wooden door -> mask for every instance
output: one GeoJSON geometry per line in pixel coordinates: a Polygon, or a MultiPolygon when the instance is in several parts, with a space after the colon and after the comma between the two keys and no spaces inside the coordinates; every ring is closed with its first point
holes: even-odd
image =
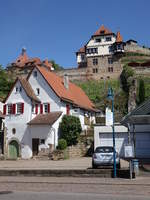
{"type": "Polygon", "coordinates": [[[33,138],[32,141],[32,148],[33,156],[34,156],[38,155],[39,149],[39,138],[33,138]]]}
{"type": "Polygon", "coordinates": [[[12,159],[17,159],[17,158],[19,155],[19,146],[17,142],[15,141],[11,141],[9,145],[9,158],[12,159]]]}

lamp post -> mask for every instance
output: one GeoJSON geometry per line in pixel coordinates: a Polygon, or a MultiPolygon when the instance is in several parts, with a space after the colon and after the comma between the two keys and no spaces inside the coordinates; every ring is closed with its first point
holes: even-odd
{"type": "Polygon", "coordinates": [[[114,168],[113,166],[114,172],[114,178],[116,178],[116,152],[115,141],[115,137],[114,122],[114,96],[112,88],[110,88],[108,89],[108,93],[107,97],[110,101],[111,99],[112,105],[112,124],[113,138],[113,160],[114,168]]]}

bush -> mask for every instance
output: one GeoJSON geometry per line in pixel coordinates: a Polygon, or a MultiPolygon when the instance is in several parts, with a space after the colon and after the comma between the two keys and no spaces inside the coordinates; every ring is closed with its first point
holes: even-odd
{"type": "Polygon", "coordinates": [[[131,67],[127,66],[125,66],[124,65],[123,70],[120,76],[122,87],[123,90],[128,93],[129,91],[129,89],[131,85],[130,79],[129,78],[134,76],[134,71],[131,67]]]}
{"type": "Polygon", "coordinates": [[[82,130],[80,121],[78,117],[72,116],[64,115],[62,119],[62,123],[61,121],[60,126],[61,138],[66,140],[67,141],[67,145],[69,146],[74,145],[78,143],[78,138],[82,130]]]}
{"type": "Polygon", "coordinates": [[[59,138],[58,143],[57,149],[62,150],[66,149],[67,147],[67,143],[65,139],[60,139],[59,138]]]}

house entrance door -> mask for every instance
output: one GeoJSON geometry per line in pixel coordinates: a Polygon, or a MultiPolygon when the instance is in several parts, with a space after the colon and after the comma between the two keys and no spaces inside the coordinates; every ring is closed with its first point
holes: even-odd
{"type": "Polygon", "coordinates": [[[14,140],[10,142],[9,145],[9,158],[12,159],[17,159],[17,158],[19,155],[19,146],[17,142],[17,141],[14,140]]]}
{"type": "Polygon", "coordinates": [[[33,156],[34,156],[38,155],[39,149],[39,138],[33,138],[32,141],[32,148],[33,156]]]}

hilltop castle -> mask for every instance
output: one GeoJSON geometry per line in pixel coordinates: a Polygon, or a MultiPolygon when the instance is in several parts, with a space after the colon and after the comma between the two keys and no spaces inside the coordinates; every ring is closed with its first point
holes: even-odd
{"type": "MultiPolygon", "coordinates": [[[[88,80],[117,79],[120,75],[122,71],[123,66],[121,62],[121,58],[125,56],[128,53],[138,53],[148,55],[150,56],[150,49],[148,48],[142,47],[137,44],[137,41],[131,39],[125,42],[124,42],[122,37],[119,31],[115,33],[110,30],[103,25],[90,37],[88,42],[76,52],[77,67],[69,69],[64,69],[57,71],[55,71],[57,75],[61,76],[68,75],[69,79],[73,81],[75,80],[84,81],[88,80]]],[[[21,55],[17,58],[15,62],[10,63],[7,68],[8,72],[12,74],[12,76],[27,76],[32,69],[36,65],[42,65],[50,70],[54,70],[51,63],[47,59],[42,61],[38,58],[29,58],[26,53],[26,51],[23,47],[21,55]]],[[[141,67],[139,70],[141,74],[141,67]]],[[[135,70],[138,70],[137,66],[135,70]]],[[[149,57],[148,58],[150,61],[149,57]]]]}
{"type": "Polygon", "coordinates": [[[121,59],[125,54],[130,52],[135,53],[139,53],[147,55],[150,55],[150,50],[147,48],[142,47],[137,44],[137,41],[131,39],[125,42],[124,43],[123,38],[118,30],[116,34],[114,33],[103,25],[91,36],[91,37],[87,43],[76,52],[77,66],[77,68],[67,69],[56,72],[61,76],[65,75],[63,74],[68,74],[70,80],[84,80],[82,81],[89,80],[94,79],[94,80],[119,78],[121,72],[123,67],[121,63],[121,59]]]}

